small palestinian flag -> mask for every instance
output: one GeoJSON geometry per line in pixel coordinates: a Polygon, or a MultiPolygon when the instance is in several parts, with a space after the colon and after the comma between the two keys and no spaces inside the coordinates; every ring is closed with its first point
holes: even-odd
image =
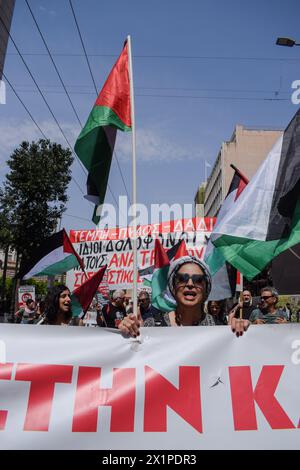
{"type": "Polygon", "coordinates": [[[281,137],[274,146],[254,176],[245,188],[232,208],[217,225],[211,238],[213,243],[223,255],[225,259],[242,273],[249,281],[263,270],[270,261],[276,256],[300,242],[300,110],[298,110],[281,137]]]}
{"type": "Polygon", "coordinates": [[[174,259],[178,259],[182,256],[184,256],[188,253],[186,247],[185,241],[183,240],[179,243],[177,249],[172,251],[173,257],[169,259],[169,252],[166,253],[159,240],[160,239],[155,239],[155,269],[151,280],[152,298],[151,302],[154,307],[161,311],[168,312],[174,310],[174,304],[169,303],[167,299],[164,296],[165,289],[167,288],[167,278],[170,264],[170,260],[174,257],[174,259]]]}
{"type": "Polygon", "coordinates": [[[123,50],[106,81],[98,97],[86,123],[77,140],[74,148],[76,153],[83,164],[88,171],[87,190],[87,195],[84,197],[96,205],[93,217],[93,223],[98,224],[100,218],[97,214],[97,206],[103,204],[105,197],[116,136],[117,129],[124,131],[131,131],[130,86],[128,68],[128,45],[126,41],[123,50]]]}
{"type": "Polygon", "coordinates": [[[92,301],[103,278],[107,265],[105,265],[91,277],[84,282],[81,286],[74,290],[71,296],[72,308],[73,317],[77,317],[82,313],[80,312],[86,313],[92,301]]]}
{"type": "Polygon", "coordinates": [[[80,266],[84,270],[83,262],[76,252],[64,228],[62,230],[45,239],[35,250],[30,259],[21,263],[20,269],[18,275],[19,279],[28,279],[34,276],[52,276],[64,273],[76,267],[80,266]]]}
{"type": "MultiPolygon", "coordinates": [[[[184,256],[187,252],[185,243],[182,239],[166,251],[167,256],[170,262],[173,258],[177,259],[177,257],[184,256]]],[[[146,268],[140,269],[139,270],[139,275],[143,280],[144,285],[148,287],[151,287],[151,283],[153,274],[157,266],[153,265],[146,268]]]]}

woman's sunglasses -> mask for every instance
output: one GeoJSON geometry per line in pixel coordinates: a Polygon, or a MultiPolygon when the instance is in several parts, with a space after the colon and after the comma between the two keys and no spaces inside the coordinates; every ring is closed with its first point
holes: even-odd
{"type": "Polygon", "coordinates": [[[203,281],[207,280],[206,279],[206,276],[203,274],[193,274],[191,275],[187,273],[177,273],[175,277],[175,282],[177,286],[181,285],[185,285],[188,284],[189,280],[191,279],[193,284],[196,286],[202,286],[203,281]]]}

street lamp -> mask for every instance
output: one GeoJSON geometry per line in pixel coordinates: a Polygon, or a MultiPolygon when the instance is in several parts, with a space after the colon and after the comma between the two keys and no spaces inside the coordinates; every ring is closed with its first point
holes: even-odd
{"type": "Polygon", "coordinates": [[[290,38],[280,37],[276,39],[276,45],[291,47],[296,46],[300,46],[300,43],[296,43],[296,41],[290,38]]]}

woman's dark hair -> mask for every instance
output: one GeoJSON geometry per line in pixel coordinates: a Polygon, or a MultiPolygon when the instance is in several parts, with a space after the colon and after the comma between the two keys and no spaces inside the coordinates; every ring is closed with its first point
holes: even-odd
{"type": "Polygon", "coordinates": [[[226,315],[226,303],[224,300],[220,300],[216,301],[212,300],[213,301],[208,301],[207,305],[207,309],[208,313],[214,317],[218,324],[222,324],[226,325],[227,324],[226,315]],[[212,302],[213,302],[219,305],[220,309],[220,310],[217,316],[211,313],[211,306],[212,302]]]}
{"type": "MultiPolygon", "coordinates": [[[[50,289],[47,294],[45,300],[45,313],[46,323],[51,324],[56,324],[57,317],[59,310],[59,299],[62,292],[70,289],[64,285],[57,285],[50,289]]],[[[72,316],[72,311],[70,310],[67,315],[66,320],[71,320],[72,316]]]]}

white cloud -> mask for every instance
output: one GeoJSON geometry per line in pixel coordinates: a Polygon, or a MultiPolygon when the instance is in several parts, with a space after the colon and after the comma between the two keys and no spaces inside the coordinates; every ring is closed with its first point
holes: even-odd
{"type": "Polygon", "coordinates": [[[43,6],[41,4],[39,7],[39,10],[43,12],[44,13],[48,14],[53,17],[55,17],[57,14],[58,13],[54,10],[49,10],[43,6]]]}
{"type": "MultiPolygon", "coordinates": [[[[2,119],[0,122],[0,175],[3,176],[6,172],[7,168],[5,164],[14,149],[18,147],[22,141],[28,141],[37,140],[44,137],[32,121],[27,120],[5,119],[7,120],[2,119]]],[[[67,148],[67,144],[56,124],[52,121],[43,120],[45,121],[39,121],[38,123],[44,133],[50,140],[55,141],[67,148]]],[[[80,132],[79,127],[67,122],[60,124],[69,141],[73,145],[80,132]]]]}
{"type": "MultiPolygon", "coordinates": [[[[189,145],[184,146],[180,145],[164,136],[157,131],[147,129],[139,129],[136,136],[137,146],[137,157],[138,161],[147,162],[169,162],[199,159],[201,155],[201,149],[197,149],[193,148],[189,145]]],[[[129,161],[131,158],[131,137],[130,133],[125,133],[119,132],[117,137],[116,150],[118,156],[121,161],[129,161]]]]}
{"type": "MultiPolygon", "coordinates": [[[[150,129],[139,129],[137,132],[137,160],[144,163],[173,162],[197,160],[204,157],[204,153],[201,148],[190,145],[184,146],[173,141],[164,136],[161,132],[150,129]]],[[[10,119],[0,119],[0,164],[0,173],[3,173],[3,164],[9,157],[13,150],[19,146],[22,141],[26,140],[28,141],[37,140],[43,137],[33,122],[27,119],[22,120],[10,119]]],[[[131,161],[132,150],[131,145],[131,133],[124,133],[119,131],[117,135],[116,150],[119,160],[125,162],[131,161]]],[[[38,121],[39,125],[47,137],[51,140],[60,143],[66,148],[67,144],[55,122],[48,120],[38,121]]],[[[73,146],[80,132],[79,126],[69,122],[60,123],[70,143],[73,146]]]]}

